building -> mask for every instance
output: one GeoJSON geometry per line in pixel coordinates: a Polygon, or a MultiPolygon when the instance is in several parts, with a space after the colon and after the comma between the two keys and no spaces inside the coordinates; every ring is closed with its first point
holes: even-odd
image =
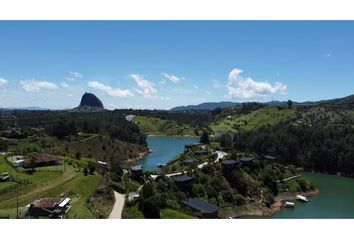
{"type": "Polygon", "coordinates": [[[10,180],[10,176],[9,173],[5,172],[7,173],[3,173],[0,178],[0,182],[6,182],[10,180]]]}
{"type": "Polygon", "coordinates": [[[192,184],[194,182],[195,178],[191,176],[185,175],[181,175],[183,176],[179,176],[175,177],[174,181],[177,186],[182,187],[188,186],[192,184]]]}
{"type": "Polygon", "coordinates": [[[264,158],[266,160],[273,161],[277,159],[277,157],[269,155],[265,155],[264,158]]]}
{"type": "Polygon", "coordinates": [[[141,176],[143,172],[143,165],[134,165],[136,166],[131,166],[130,168],[132,175],[138,177],[136,176],[141,176]]]}
{"type": "Polygon", "coordinates": [[[208,154],[208,150],[198,150],[194,152],[196,153],[195,154],[199,156],[202,155],[207,155],[208,154]]]}
{"type": "Polygon", "coordinates": [[[194,147],[200,146],[204,144],[200,143],[194,143],[192,144],[186,144],[185,147],[185,151],[186,151],[194,147]]]}
{"type": "Polygon", "coordinates": [[[186,165],[189,165],[197,161],[194,159],[185,159],[184,161],[183,159],[183,163],[186,165]]]}
{"type": "Polygon", "coordinates": [[[48,154],[39,154],[33,158],[29,157],[30,156],[25,157],[23,165],[23,167],[27,168],[34,167],[48,166],[57,165],[59,164],[59,158],[56,156],[48,154]]]}
{"type": "Polygon", "coordinates": [[[235,169],[238,165],[239,167],[240,161],[234,160],[224,160],[220,163],[222,164],[222,168],[225,170],[230,170],[235,169]]]}
{"type": "Polygon", "coordinates": [[[245,165],[249,165],[249,164],[253,163],[254,158],[252,157],[241,157],[240,160],[241,163],[245,165]]]}
{"type": "Polygon", "coordinates": [[[208,218],[215,218],[218,216],[218,212],[219,208],[215,205],[207,202],[198,198],[191,198],[181,202],[186,206],[191,208],[194,210],[199,212],[203,217],[208,218]]]}
{"type": "Polygon", "coordinates": [[[26,207],[28,207],[27,213],[30,218],[37,218],[41,217],[54,218],[64,218],[66,214],[70,208],[70,198],[41,198],[34,201],[26,207]]]}

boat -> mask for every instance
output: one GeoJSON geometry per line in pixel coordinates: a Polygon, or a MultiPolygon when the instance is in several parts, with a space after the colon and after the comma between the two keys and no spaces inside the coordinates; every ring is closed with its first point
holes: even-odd
{"type": "Polygon", "coordinates": [[[308,202],[310,200],[306,199],[308,198],[302,195],[298,195],[297,194],[296,199],[304,202],[308,202]]]}
{"type": "Polygon", "coordinates": [[[284,205],[286,207],[291,208],[295,207],[295,203],[293,202],[285,202],[284,205]]]}

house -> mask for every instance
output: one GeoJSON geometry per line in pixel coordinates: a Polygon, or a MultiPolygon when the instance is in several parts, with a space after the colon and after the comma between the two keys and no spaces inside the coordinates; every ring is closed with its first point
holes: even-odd
{"type": "Polygon", "coordinates": [[[128,196],[128,201],[133,202],[134,202],[138,201],[140,197],[139,193],[135,192],[130,192],[128,196]]]}
{"type": "Polygon", "coordinates": [[[208,150],[199,150],[195,151],[195,154],[199,156],[200,155],[204,155],[208,154],[208,150]]]}
{"type": "Polygon", "coordinates": [[[251,164],[253,162],[254,158],[252,157],[241,157],[240,160],[242,164],[247,165],[251,164]]]}
{"type": "Polygon", "coordinates": [[[277,159],[277,157],[269,155],[265,155],[264,158],[266,160],[273,161],[277,159]]]}
{"type": "Polygon", "coordinates": [[[195,162],[197,160],[193,159],[187,159],[183,160],[183,162],[185,165],[189,165],[195,162]]]}
{"type": "Polygon", "coordinates": [[[193,199],[188,199],[182,202],[185,206],[189,207],[199,212],[203,217],[208,218],[215,218],[218,216],[218,212],[219,208],[215,205],[207,202],[198,198],[191,198],[193,199]]]}
{"type": "Polygon", "coordinates": [[[5,172],[7,173],[3,173],[0,178],[0,182],[6,182],[10,180],[10,176],[9,173],[5,172]]]}
{"type": "Polygon", "coordinates": [[[64,218],[66,213],[67,213],[70,208],[70,198],[41,198],[34,201],[26,207],[28,207],[27,213],[30,218],[37,218],[41,217],[54,218],[64,218]]]}
{"type": "Polygon", "coordinates": [[[223,169],[226,170],[231,170],[236,168],[240,163],[240,161],[234,160],[225,160],[221,162],[222,166],[223,169]]]}
{"type": "Polygon", "coordinates": [[[138,177],[136,176],[141,176],[143,171],[143,165],[134,165],[136,166],[131,166],[130,168],[132,175],[138,177]]]}
{"type": "Polygon", "coordinates": [[[29,157],[30,156],[25,157],[23,165],[23,167],[27,168],[34,167],[48,166],[57,165],[59,164],[59,158],[56,156],[48,154],[39,154],[33,158],[29,157]]]}
{"type": "Polygon", "coordinates": [[[177,186],[182,187],[191,185],[194,181],[195,179],[194,177],[186,175],[181,175],[183,176],[179,176],[175,177],[174,181],[177,186]]]}
{"type": "Polygon", "coordinates": [[[200,143],[194,143],[192,144],[186,144],[185,147],[185,151],[186,151],[194,147],[200,146],[204,144],[200,143]]]}

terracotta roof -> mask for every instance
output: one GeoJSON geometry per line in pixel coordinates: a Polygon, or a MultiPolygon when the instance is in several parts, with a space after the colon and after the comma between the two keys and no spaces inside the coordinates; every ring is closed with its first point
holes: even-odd
{"type": "Polygon", "coordinates": [[[32,203],[33,205],[33,207],[40,208],[54,208],[57,203],[59,205],[62,200],[61,198],[42,198],[37,200],[36,200],[32,203]]]}
{"type": "MultiPolygon", "coordinates": [[[[58,157],[53,155],[47,154],[39,154],[35,160],[34,158],[34,162],[36,163],[40,163],[51,162],[58,161],[59,159],[58,157]]],[[[28,157],[26,157],[26,159],[24,161],[29,164],[30,162],[31,164],[31,159],[28,157]]]]}

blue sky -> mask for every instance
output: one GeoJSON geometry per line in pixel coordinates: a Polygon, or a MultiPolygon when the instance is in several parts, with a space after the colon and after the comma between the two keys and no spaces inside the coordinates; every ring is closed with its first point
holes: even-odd
{"type": "Polygon", "coordinates": [[[237,102],[254,101],[287,100],[302,101],[328,99],[346,96],[354,93],[354,22],[328,21],[175,21],[55,21],[0,21],[0,107],[16,107],[37,106],[57,109],[77,107],[84,91],[96,94],[108,109],[121,108],[131,108],[168,109],[176,106],[202,103],[208,101],[233,101],[237,102]]]}

